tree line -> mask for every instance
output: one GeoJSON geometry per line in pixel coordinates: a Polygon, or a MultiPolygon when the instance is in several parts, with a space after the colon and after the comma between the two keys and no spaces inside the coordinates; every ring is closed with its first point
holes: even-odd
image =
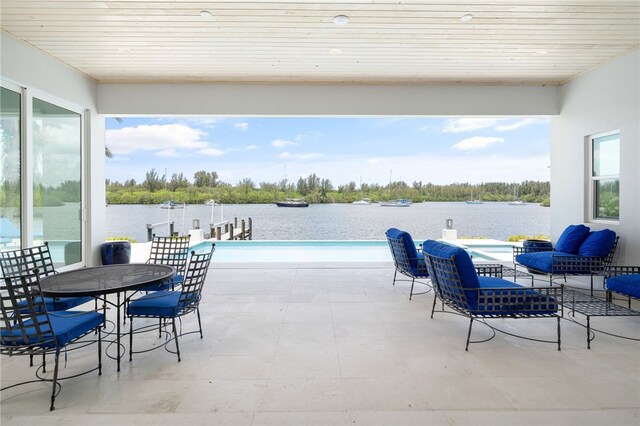
{"type": "Polygon", "coordinates": [[[353,181],[343,185],[335,185],[328,179],[319,177],[314,172],[306,177],[299,177],[296,182],[285,179],[275,182],[265,182],[255,183],[251,178],[243,178],[234,185],[221,181],[216,171],[197,171],[191,181],[182,173],[174,173],[169,177],[159,174],[154,168],[145,173],[145,180],[139,184],[133,178],[122,182],[107,180],[106,185],[107,202],[111,204],[157,204],[170,200],[180,203],[201,204],[211,199],[227,204],[262,203],[270,203],[287,198],[303,198],[312,203],[348,203],[364,198],[369,198],[374,202],[402,198],[407,198],[414,202],[431,201],[464,201],[472,198],[487,201],[512,201],[515,193],[522,201],[548,204],[550,186],[549,182],[533,181],[525,181],[518,183],[496,182],[486,182],[478,184],[458,183],[440,185],[415,181],[410,184],[403,181],[395,181],[386,185],[362,183],[358,185],[353,181]]]}

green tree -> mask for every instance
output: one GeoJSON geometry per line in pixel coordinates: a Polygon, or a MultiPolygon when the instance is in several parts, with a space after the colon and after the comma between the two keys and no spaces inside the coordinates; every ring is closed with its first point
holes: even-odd
{"type": "Polygon", "coordinates": [[[147,172],[146,173],[145,180],[142,185],[144,188],[151,192],[154,192],[162,189],[166,180],[164,175],[161,179],[154,168],[147,172]]]}

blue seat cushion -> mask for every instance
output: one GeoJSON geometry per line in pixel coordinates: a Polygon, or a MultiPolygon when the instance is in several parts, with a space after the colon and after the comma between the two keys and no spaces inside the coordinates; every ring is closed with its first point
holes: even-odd
{"type": "MultiPolygon", "coordinates": [[[[66,311],[57,311],[48,313],[53,334],[49,328],[41,329],[44,339],[49,341],[38,346],[52,348],[56,346],[53,337],[57,340],[59,346],[64,346],[75,339],[96,328],[104,323],[104,315],[98,312],[66,311]]],[[[19,339],[13,345],[36,344],[39,342],[35,335],[36,331],[31,320],[25,322],[27,336],[27,340],[19,339]]],[[[21,336],[20,330],[16,330],[11,334],[16,337],[21,336]]],[[[45,320],[45,315],[38,316],[38,322],[45,320]]],[[[1,332],[3,336],[9,336],[9,332],[5,330],[1,332]]]]}
{"type": "Polygon", "coordinates": [[[406,252],[407,257],[412,269],[416,269],[419,257],[415,243],[413,239],[409,233],[395,228],[389,228],[386,233],[389,238],[396,239],[402,239],[406,252]]]}
{"type": "Polygon", "coordinates": [[[579,268],[580,256],[573,254],[554,251],[550,251],[548,252],[538,252],[518,254],[515,258],[517,263],[535,271],[548,274],[561,274],[565,273],[576,274],[587,274],[591,271],[587,268],[579,268]],[[566,257],[565,261],[569,262],[574,261],[577,263],[572,267],[571,265],[559,266],[553,267],[553,261],[554,257],[566,257]]]}
{"type": "Polygon", "coordinates": [[[551,297],[544,295],[532,288],[526,288],[516,283],[499,278],[479,276],[480,292],[480,300],[474,303],[471,308],[472,313],[483,315],[510,315],[514,314],[531,315],[546,315],[556,313],[558,308],[556,301],[551,297]]]}
{"type": "Polygon", "coordinates": [[[171,318],[177,315],[179,300],[181,292],[179,291],[157,291],[141,297],[130,302],[127,309],[127,315],[134,316],[145,316],[171,318]]]}
{"type": "Polygon", "coordinates": [[[145,292],[154,291],[154,292],[158,291],[171,290],[175,287],[182,284],[184,277],[183,275],[175,275],[172,279],[168,279],[163,282],[159,284],[150,285],[140,289],[140,290],[145,292]]]}
{"type": "Polygon", "coordinates": [[[590,228],[584,225],[580,224],[578,225],[570,225],[565,229],[557,241],[555,246],[555,250],[560,252],[572,254],[577,254],[580,246],[589,234],[590,228]]]}
{"type": "Polygon", "coordinates": [[[590,232],[584,241],[583,241],[578,250],[578,255],[582,256],[599,257],[606,257],[613,248],[616,238],[616,234],[614,231],[607,229],[598,231],[590,232]]]}
{"type": "MultiPolygon", "coordinates": [[[[55,311],[65,311],[73,308],[80,305],[94,300],[93,297],[62,297],[58,298],[44,297],[44,303],[48,312],[55,311]]],[[[22,301],[18,303],[18,306],[27,306],[26,301],[22,301]]],[[[39,303],[43,300],[40,296],[36,298],[39,303]]]]}
{"type": "Polygon", "coordinates": [[[629,296],[636,298],[640,298],[640,274],[632,274],[628,275],[623,275],[607,278],[606,283],[606,288],[611,291],[629,296]]]}

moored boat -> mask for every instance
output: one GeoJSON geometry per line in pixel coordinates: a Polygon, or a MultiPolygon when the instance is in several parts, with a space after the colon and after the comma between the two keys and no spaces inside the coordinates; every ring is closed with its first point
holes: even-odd
{"type": "Polygon", "coordinates": [[[284,201],[279,201],[275,203],[278,207],[308,207],[309,203],[304,200],[300,199],[287,199],[284,201]]]}
{"type": "Polygon", "coordinates": [[[411,206],[412,202],[410,200],[406,199],[399,199],[397,200],[393,200],[385,202],[381,202],[380,205],[386,207],[407,207],[411,206]]]}
{"type": "Polygon", "coordinates": [[[372,202],[370,198],[362,198],[361,200],[355,201],[352,202],[353,205],[368,205],[372,204],[372,202]]]}
{"type": "Polygon", "coordinates": [[[159,205],[163,209],[177,209],[184,208],[184,204],[180,204],[173,201],[166,201],[159,205]]]}

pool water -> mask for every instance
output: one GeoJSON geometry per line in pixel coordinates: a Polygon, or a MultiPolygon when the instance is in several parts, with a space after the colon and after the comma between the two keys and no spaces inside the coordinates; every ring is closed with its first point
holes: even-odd
{"type": "MultiPolygon", "coordinates": [[[[315,262],[393,262],[387,240],[374,241],[370,240],[342,241],[333,240],[311,241],[253,240],[249,241],[214,241],[216,245],[214,260],[218,262],[315,262]]],[[[463,245],[475,259],[492,261],[501,260],[507,256],[509,261],[512,250],[512,244],[501,242],[501,246],[490,244],[479,245],[477,249],[471,245],[463,245]]],[[[211,242],[204,241],[191,248],[197,252],[203,252],[211,242]]]]}

